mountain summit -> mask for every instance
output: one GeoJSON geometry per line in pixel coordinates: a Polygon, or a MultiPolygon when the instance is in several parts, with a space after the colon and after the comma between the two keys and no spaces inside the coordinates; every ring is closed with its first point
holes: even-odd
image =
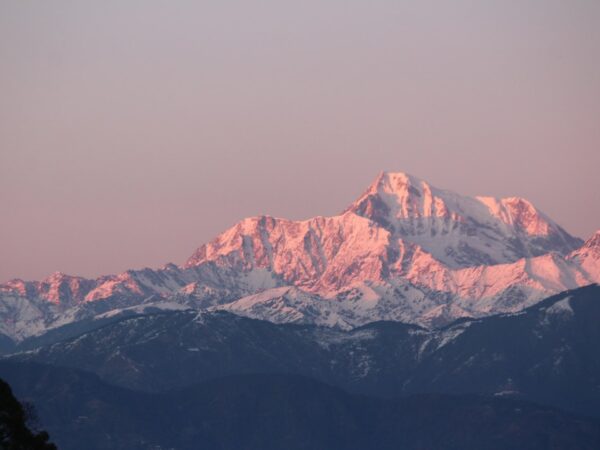
{"type": "Polygon", "coordinates": [[[349,328],[377,320],[393,320],[420,324],[428,327],[441,325],[460,317],[478,317],[497,313],[518,311],[551,294],[600,281],[600,254],[597,250],[598,234],[586,243],[568,233],[528,201],[520,198],[469,197],[434,187],[419,178],[403,173],[382,172],[361,196],[339,215],[298,221],[262,216],[244,219],[209,242],[199,247],[181,267],[170,263],[161,269],[132,270],[91,280],[56,273],[42,282],[11,281],[0,286],[0,332],[14,340],[20,340],[54,328],[100,316],[106,319],[126,310],[138,313],[158,309],[224,309],[242,315],[279,322],[304,322],[349,328]]]}
{"type": "Polygon", "coordinates": [[[431,258],[431,263],[453,269],[504,264],[553,252],[566,256],[584,242],[570,235],[526,200],[514,198],[496,199],[489,197],[467,197],[433,187],[418,178],[402,173],[382,172],[364,194],[340,215],[327,218],[320,217],[299,222],[263,216],[246,219],[199,248],[185,264],[188,269],[211,261],[221,265],[249,269],[255,267],[265,268],[282,276],[286,282],[315,291],[336,290],[358,281],[379,281],[404,274],[416,256],[431,258]]]}
{"type": "Polygon", "coordinates": [[[581,245],[582,241],[570,235],[525,199],[518,198],[468,197],[434,187],[419,178],[403,173],[382,172],[364,194],[346,210],[370,219],[391,232],[396,237],[418,245],[441,262],[453,268],[473,266],[479,264],[495,264],[513,262],[524,257],[538,256],[553,251],[566,254],[581,245]]]}

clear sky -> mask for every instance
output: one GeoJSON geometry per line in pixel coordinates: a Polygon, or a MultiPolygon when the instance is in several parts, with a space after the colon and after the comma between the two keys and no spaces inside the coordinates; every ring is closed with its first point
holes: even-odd
{"type": "Polygon", "coordinates": [[[600,226],[600,1],[592,0],[403,1],[399,0],[207,1],[35,1],[6,0],[0,6],[0,281],[15,277],[37,279],[56,271],[89,276],[185,260],[198,246],[245,216],[264,214],[298,219],[341,212],[382,170],[407,171],[437,186],[470,195],[524,196],[574,234],[585,238],[600,226]]]}

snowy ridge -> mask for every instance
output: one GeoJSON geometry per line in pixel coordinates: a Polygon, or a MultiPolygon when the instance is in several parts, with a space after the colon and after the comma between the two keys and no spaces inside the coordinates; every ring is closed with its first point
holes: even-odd
{"type": "Polygon", "coordinates": [[[468,197],[434,187],[422,180],[406,174],[383,172],[359,198],[340,215],[295,221],[264,216],[246,218],[196,250],[183,266],[169,264],[160,269],[133,270],[92,280],[56,273],[41,281],[12,280],[0,286],[0,332],[17,341],[63,325],[124,310],[146,311],[146,307],[172,309],[174,304],[198,310],[227,310],[240,315],[279,322],[311,323],[347,329],[378,320],[391,320],[419,324],[428,327],[442,325],[460,317],[479,317],[492,314],[519,311],[551,294],[600,281],[600,231],[585,243],[572,236],[526,200],[519,198],[468,197]]]}
{"type": "Polygon", "coordinates": [[[439,261],[452,268],[465,267],[482,264],[495,264],[513,262],[521,258],[541,255],[553,251],[566,254],[581,245],[582,241],[573,237],[526,200],[518,198],[497,199],[489,197],[468,197],[434,187],[422,180],[407,174],[382,172],[365,193],[346,210],[368,218],[389,230],[400,239],[416,244],[439,261]]]}

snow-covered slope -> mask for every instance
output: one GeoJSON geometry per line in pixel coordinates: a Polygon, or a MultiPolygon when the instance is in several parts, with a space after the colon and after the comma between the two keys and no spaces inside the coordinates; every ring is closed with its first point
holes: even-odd
{"type": "Polygon", "coordinates": [[[576,250],[569,255],[568,258],[580,267],[589,279],[593,280],[596,282],[600,283],[600,230],[598,230],[582,247],[576,250]]]}
{"type": "Polygon", "coordinates": [[[383,172],[359,199],[346,210],[368,218],[393,233],[394,238],[416,244],[439,261],[450,267],[467,267],[480,264],[495,264],[513,262],[521,258],[541,255],[553,251],[565,254],[582,244],[580,240],[571,236],[525,199],[517,198],[498,199],[490,197],[468,197],[436,188],[417,178],[403,173],[389,173],[383,172]]]}
{"type": "Polygon", "coordinates": [[[0,333],[19,341],[30,336],[36,336],[48,330],[93,317],[101,318],[111,311],[115,314],[122,310],[131,310],[138,306],[145,308],[171,309],[173,301],[187,308],[204,309],[220,303],[229,302],[251,294],[275,287],[282,284],[273,273],[263,269],[241,271],[229,268],[216,267],[212,262],[198,267],[183,269],[171,263],[158,270],[147,269],[127,271],[121,274],[101,277],[95,280],[86,280],[57,273],[40,282],[25,282],[21,280],[12,280],[0,286],[0,333]],[[73,289],[75,282],[80,289],[73,289]]]}
{"type": "Polygon", "coordinates": [[[526,200],[517,198],[468,197],[434,187],[405,173],[381,173],[363,195],[338,216],[295,221],[264,216],[245,219],[195,251],[183,266],[169,264],[160,269],[133,270],[92,280],[57,273],[40,282],[10,281],[0,286],[0,333],[17,340],[66,324],[143,304],[170,305],[174,303],[194,309],[225,309],[243,315],[279,322],[303,322],[348,328],[377,320],[392,320],[435,326],[463,316],[479,316],[520,310],[553,293],[600,281],[600,232],[585,243],[569,234],[526,200]]]}
{"type": "Polygon", "coordinates": [[[427,327],[443,325],[462,317],[481,317],[498,313],[517,312],[555,293],[599,282],[600,278],[591,276],[571,260],[563,258],[556,254],[549,254],[529,259],[522,259],[514,263],[456,269],[450,269],[434,261],[417,261],[404,276],[378,282],[370,281],[360,282],[334,292],[326,292],[323,297],[290,287],[271,289],[212,309],[222,309],[249,317],[281,323],[285,322],[312,323],[348,329],[374,321],[391,320],[422,325],[427,327]]]}

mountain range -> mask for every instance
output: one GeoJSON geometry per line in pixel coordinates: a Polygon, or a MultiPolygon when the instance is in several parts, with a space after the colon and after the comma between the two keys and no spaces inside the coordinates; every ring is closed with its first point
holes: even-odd
{"type": "Polygon", "coordinates": [[[160,392],[183,388],[198,382],[236,374],[283,373],[305,376],[360,394],[388,397],[425,393],[509,395],[600,418],[600,355],[596,346],[600,339],[600,285],[591,285],[551,297],[518,313],[511,313],[478,319],[463,319],[446,327],[430,330],[414,325],[389,321],[375,322],[349,331],[314,325],[279,324],[242,317],[225,312],[170,311],[127,317],[82,334],[4,358],[5,362],[35,363],[76,369],[94,373],[108,383],[137,391],[160,392]]]}
{"type": "Polygon", "coordinates": [[[593,285],[552,296],[520,312],[475,319],[464,319],[435,331],[396,322],[376,322],[349,331],[314,325],[280,324],[237,316],[226,312],[164,311],[123,318],[77,336],[0,359],[0,377],[8,381],[19,398],[35,405],[44,426],[61,449],[260,449],[271,448],[308,449],[390,448],[497,449],[595,449],[600,445],[600,326],[600,286],[593,285]]]}
{"type": "Polygon", "coordinates": [[[0,286],[0,348],[76,323],[102,322],[111,316],[157,310],[224,310],[240,315],[282,323],[307,323],[349,329],[379,320],[393,320],[431,328],[445,325],[461,317],[478,317],[521,310],[552,294],[600,281],[600,231],[585,242],[571,235],[523,198],[468,197],[434,187],[422,180],[404,173],[382,172],[362,195],[339,215],[298,221],[262,216],[245,219],[202,246],[182,265],[168,264],[159,269],[129,270],[123,273],[91,279],[56,273],[41,281],[10,280],[0,286]]]}
{"type": "Polygon", "coordinates": [[[600,230],[586,241],[573,236],[523,198],[468,197],[437,188],[409,174],[383,172],[341,215],[294,221],[266,216],[246,218],[196,250],[183,264],[137,270],[92,279],[56,273],[41,281],[10,280],[0,286],[0,377],[9,382],[19,400],[36,407],[42,424],[60,449],[228,449],[440,448],[589,449],[600,447],[600,285],[600,230]]]}

